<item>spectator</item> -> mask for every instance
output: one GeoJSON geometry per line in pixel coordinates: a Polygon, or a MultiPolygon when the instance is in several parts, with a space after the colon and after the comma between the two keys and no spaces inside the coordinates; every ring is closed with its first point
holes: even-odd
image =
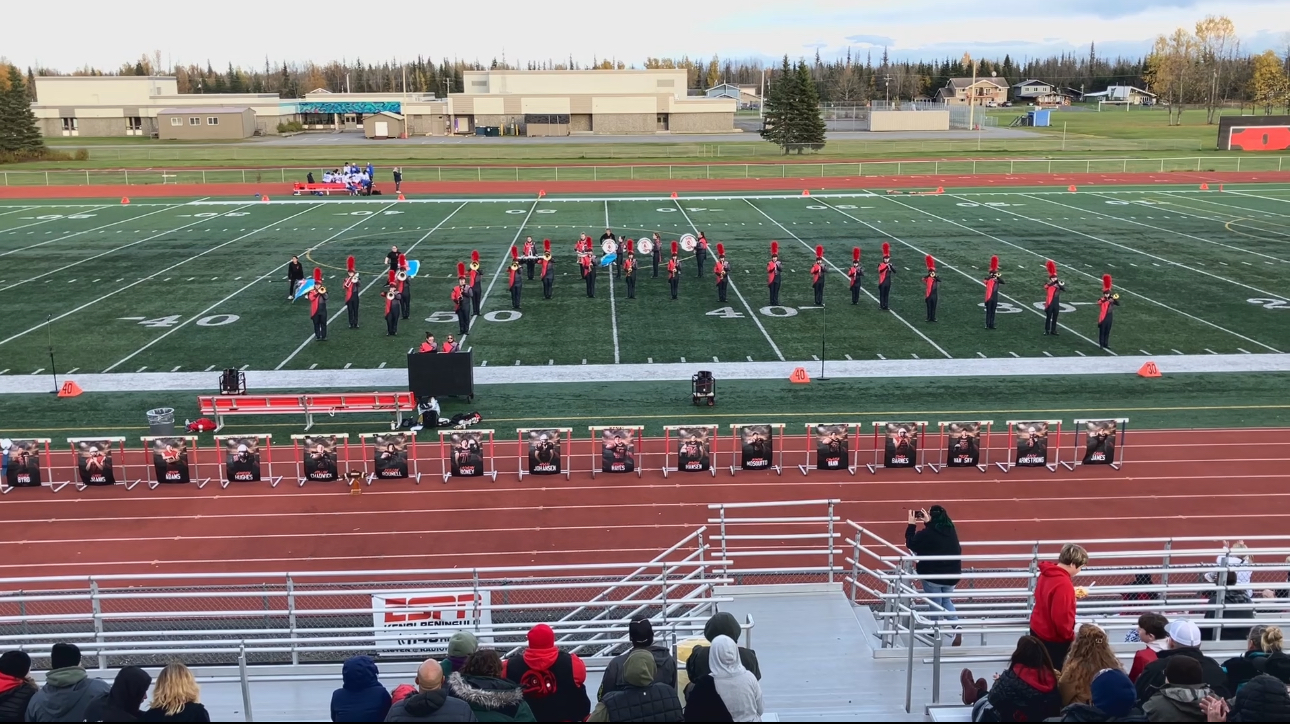
{"type": "Polygon", "coordinates": [[[1227,686],[1229,692],[1239,692],[1240,688],[1248,681],[1263,672],[1266,656],[1262,647],[1262,639],[1266,627],[1262,625],[1251,626],[1247,639],[1247,649],[1244,654],[1227,660],[1221,665],[1227,676],[1227,686]]]}
{"type": "Polygon", "coordinates": [[[447,685],[449,695],[465,701],[470,707],[478,721],[499,722],[535,722],[531,708],[524,700],[523,691],[514,683],[502,677],[502,660],[494,649],[480,649],[469,656],[459,671],[455,671],[449,676],[447,685]]]}
{"type": "Polygon", "coordinates": [[[1290,657],[1283,652],[1283,637],[1282,628],[1275,626],[1267,626],[1261,637],[1261,647],[1267,658],[1259,665],[1260,673],[1266,673],[1283,682],[1290,685],[1290,657]]]}
{"type": "Polygon", "coordinates": [[[1093,624],[1082,624],[1059,676],[1059,688],[1064,706],[1074,703],[1090,704],[1092,700],[1091,688],[1092,680],[1105,670],[1122,671],[1122,667],[1111,648],[1105,631],[1093,624]]]}
{"type": "MultiPolygon", "coordinates": [[[[1121,594],[1124,601],[1136,601],[1157,600],[1160,595],[1156,592],[1138,592],[1121,594]]],[[[1148,586],[1153,585],[1151,574],[1134,574],[1134,578],[1129,585],[1140,586],[1148,586]]]]}
{"type": "Polygon", "coordinates": [[[1135,710],[1136,693],[1133,684],[1120,668],[1104,670],[1094,678],[1091,685],[1091,703],[1073,703],[1064,707],[1058,720],[1064,722],[1142,722],[1148,719],[1140,712],[1135,710]]]}
{"type": "Polygon", "coordinates": [[[107,695],[93,700],[86,709],[85,722],[139,722],[143,715],[141,707],[147,698],[148,690],[152,682],[152,676],[138,666],[126,666],[119,671],[107,695]]]}
{"type": "Polygon", "coordinates": [[[375,179],[374,165],[369,161],[367,164],[365,172],[366,172],[366,176],[370,179],[375,179]]]}
{"type": "Polygon", "coordinates": [[[199,701],[200,690],[190,670],[183,663],[174,663],[166,666],[157,677],[152,697],[151,708],[141,716],[141,721],[152,722],[211,722],[210,716],[205,707],[199,701]]]}
{"type": "MultiPolygon", "coordinates": [[[[1211,608],[1205,612],[1204,619],[1211,620],[1220,618],[1224,621],[1219,639],[1224,640],[1245,640],[1249,634],[1249,626],[1225,622],[1232,619],[1243,620],[1252,620],[1254,616],[1254,609],[1247,605],[1253,603],[1248,593],[1243,589],[1234,588],[1237,584],[1238,575],[1236,571],[1228,570],[1225,577],[1226,585],[1224,589],[1211,591],[1207,596],[1209,605],[1216,605],[1220,597],[1227,608],[1221,611],[1211,608]],[[1230,606],[1245,606],[1236,609],[1230,606]]],[[[1216,629],[1207,628],[1202,630],[1202,639],[1209,641],[1215,640],[1216,629]]]]}
{"type": "Polygon", "coordinates": [[[758,680],[742,663],[740,651],[732,638],[719,634],[711,642],[709,659],[710,671],[697,681],[687,698],[683,720],[689,722],[728,721],[760,721],[764,710],[762,694],[758,680]]]}
{"type": "Polygon", "coordinates": [[[1285,722],[1290,721],[1290,696],[1284,683],[1269,675],[1259,675],[1249,681],[1235,697],[1229,709],[1227,700],[1216,697],[1209,697],[1200,704],[1211,722],[1285,722]]]}
{"type": "Polygon", "coordinates": [[[393,172],[393,177],[396,193],[401,192],[402,172],[401,167],[394,167],[393,172]]]}
{"type": "Polygon", "coordinates": [[[538,721],[583,721],[589,715],[591,708],[585,685],[587,667],[579,657],[562,651],[555,646],[555,634],[547,624],[537,624],[527,633],[528,647],[520,654],[507,658],[503,669],[505,678],[520,685],[526,700],[538,721]]]}
{"type": "Polygon", "coordinates": [[[1176,658],[1187,658],[1196,661],[1201,667],[1202,681],[1219,696],[1226,697],[1231,693],[1227,685],[1227,675],[1216,661],[1202,653],[1200,649],[1201,640],[1199,628],[1192,622],[1185,620],[1175,620],[1168,625],[1166,630],[1169,635],[1169,647],[1158,652],[1157,660],[1147,665],[1135,683],[1139,704],[1145,704],[1166,682],[1165,667],[1169,660],[1176,658]]]}
{"type": "Polygon", "coordinates": [[[416,677],[417,692],[404,698],[393,705],[383,721],[390,722],[471,722],[477,720],[470,706],[465,702],[449,695],[443,688],[443,671],[439,662],[429,658],[419,667],[416,677]]]}
{"type": "Polygon", "coordinates": [[[315,178],[311,170],[310,172],[307,173],[307,178],[306,183],[310,185],[315,185],[315,178]]]}
{"type": "Polygon", "coordinates": [[[30,656],[23,651],[9,651],[0,656],[0,722],[23,722],[30,701],[38,689],[30,677],[30,656]]]}
{"type": "Polygon", "coordinates": [[[1145,667],[1157,658],[1159,651],[1168,647],[1168,635],[1165,629],[1169,621],[1162,615],[1157,613],[1145,613],[1138,618],[1137,639],[1145,645],[1135,655],[1129,674],[1130,680],[1136,682],[1145,667]]]}
{"type": "Polygon", "coordinates": [[[391,697],[379,680],[379,671],[373,660],[367,656],[354,656],[345,661],[342,668],[343,687],[333,691],[330,708],[332,722],[364,722],[383,721],[391,706],[391,697]]]}
{"type": "Polygon", "coordinates": [[[446,658],[440,662],[445,680],[455,671],[460,670],[468,658],[478,650],[478,641],[476,636],[468,631],[459,631],[452,636],[449,641],[446,658]]]}
{"type": "MultiPolygon", "coordinates": [[[[1244,587],[1246,596],[1253,599],[1253,591],[1251,587],[1253,558],[1248,552],[1248,548],[1242,539],[1231,545],[1227,541],[1223,541],[1223,546],[1229,549],[1229,554],[1220,554],[1216,559],[1216,565],[1223,569],[1227,569],[1237,573],[1237,583],[1244,587]]],[[[1204,579],[1208,582],[1213,583],[1218,580],[1221,570],[1204,574],[1204,579]]]]}
{"type": "Polygon", "coordinates": [[[1039,575],[1035,585],[1034,598],[1035,602],[1030,619],[1030,633],[1043,643],[1055,668],[1060,669],[1063,665],[1074,636],[1076,605],[1076,594],[1072,579],[1088,562],[1087,552],[1080,546],[1069,543],[1062,547],[1057,563],[1046,561],[1039,563],[1039,575]]]}
{"type": "Polygon", "coordinates": [[[87,707],[92,700],[109,692],[110,686],[102,680],[89,678],[85,670],[81,666],[81,652],[74,644],[58,643],[53,645],[51,653],[51,669],[46,676],[45,685],[31,697],[26,710],[26,722],[39,722],[83,721],[87,707]]]}
{"type": "Polygon", "coordinates": [[[1165,684],[1142,706],[1150,722],[1170,722],[1207,721],[1207,716],[1200,703],[1207,697],[1213,695],[1213,691],[1203,681],[1201,665],[1196,660],[1184,657],[1171,657],[1165,665],[1165,684]]]}
{"type": "Polygon", "coordinates": [[[972,722],[1036,722],[1059,715],[1061,708],[1061,696],[1058,688],[1057,673],[1054,669],[1047,648],[1041,640],[1033,636],[1024,636],[1019,638],[1008,667],[995,681],[988,691],[984,679],[973,680],[970,669],[963,669],[960,678],[963,689],[963,703],[973,707],[972,722]]]}
{"type": "Polygon", "coordinates": [[[417,693],[417,689],[414,685],[408,684],[400,684],[391,692],[391,704],[396,704],[411,695],[417,693]]]}
{"type": "MultiPolygon", "coordinates": [[[[647,648],[637,648],[628,654],[620,673],[625,683],[607,693],[587,720],[594,722],[680,722],[684,720],[683,711],[675,687],[657,680],[655,657],[647,648]]],[[[757,685],[755,677],[747,676],[753,685],[757,685]]],[[[732,654],[737,664],[738,654],[732,654]]]]}
{"type": "MultiPolygon", "coordinates": [[[[711,643],[717,636],[724,635],[737,642],[742,632],[741,628],[736,618],[728,612],[718,612],[705,623],[704,638],[711,643]]],[[[709,662],[709,646],[695,646],[686,662],[686,672],[690,683],[687,687],[687,698],[689,689],[697,681],[710,673],[709,662]]],[[[760,681],[761,673],[755,651],[739,646],[740,663],[760,681]]]]}
{"type": "Polygon", "coordinates": [[[610,661],[606,667],[598,694],[598,700],[603,700],[606,693],[626,685],[624,668],[628,657],[636,651],[645,650],[651,654],[655,670],[654,681],[676,688],[677,682],[677,664],[666,646],[654,643],[654,634],[651,622],[646,618],[638,618],[629,624],[629,638],[633,650],[617,656],[610,661]]]}
{"type": "MultiPolygon", "coordinates": [[[[906,546],[914,556],[960,556],[962,551],[954,524],[942,506],[935,505],[928,511],[910,511],[905,536],[906,546]],[[922,530],[916,532],[916,524],[920,520],[924,525],[922,530]]],[[[952,621],[956,630],[958,618],[954,615],[955,609],[951,596],[961,574],[961,559],[950,560],[918,560],[915,569],[920,578],[922,588],[930,601],[951,613],[943,620],[952,621]]],[[[961,646],[962,634],[955,631],[951,646],[961,646]]]]}

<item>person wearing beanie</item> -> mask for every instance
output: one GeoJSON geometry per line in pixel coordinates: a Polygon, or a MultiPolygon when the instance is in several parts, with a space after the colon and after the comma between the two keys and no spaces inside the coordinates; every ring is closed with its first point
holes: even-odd
{"type": "Polygon", "coordinates": [[[1059,720],[1063,722],[1140,722],[1147,721],[1146,715],[1135,708],[1136,692],[1132,682],[1122,669],[1106,669],[1096,676],[1091,683],[1091,703],[1073,703],[1063,709],[1059,720]]]}
{"type": "Polygon", "coordinates": [[[613,658],[606,667],[598,694],[598,700],[603,700],[606,694],[628,685],[625,676],[625,665],[629,656],[639,650],[644,650],[650,653],[654,662],[654,682],[665,684],[675,689],[677,684],[677,664],[665,645],[655,643],[652,625],[648,618],[639,618],[632,621],[629,626],[629,637],[632,649],[613,658]]]}
{"type": "Polygon", "coordinates": [[[27,722],[49,722],[84,721],[85,713],[90,702],[109,693],[110,687],[106,681],[89,678],[85,669],[81,667],[81,652],[74,644],[58,643],[53,645],[51,652],[51,668],[46,677],[45,685],[29,700],[25,717],[27,722]]]}
{"type": "Polygon", "coordinates": [[[622,674],[626,683],[607,693],[587,720],[593,722],[679,722],[685,719],[676,689],[671,685],[657,681],[654,657],[648,649],[636,648],[627,655],[622,674]]]}
{"type": "Polygon", "coordinates": [[[1167,678],[1165,668],[1169,661],[1178,658],[1186,658],[1197,662],[1202,672],[1202,680],[1217,696],[1230,697],[1232,693],[1228,687],[1228,677],[1218,662],[1202,653],[1200,648],[1201,636],[1199,628],[1189,620],[1174,620],[1165,628],[1169,638],[1169,647],[1158,651],[1156,660],[1147,665],[1135,683],[1138,696],[1138,703],[1141,707],[1166,685],[1167,678]]]}
{"type": "Polygon", "coordinates": [[[1204,699],[1214,695],[1213,690],[1204,683],[1201,665],[1196,659],[1175,655],[1167,660],[1164,669],[1166,684],[1142,706],[1150,722],[1164,722],[1207,721],[1207,715],[1200,705],[1204,699]]]}
{"type": "Polygon", "coordinates": [[[535,718],[543,722],[584,721],[592,710],[585,686],[586,666],[580,658],[559,649],[555,644],[555,635],[551,627],[545,624],[537,624],[527,634],[528,646],[522,653],[511,656],[504,663],[504,677],[510,681],[519,684],[535,718]]]}
{"type": "Polygon", "coordinates": [[[343,686],[333,692],[330,706],[331,722],[362,722],[383,721],[391,706],[391,696],[379,680],[379,671],[374,661],[369,656],[352,656],[344,662],[342,668],[343,686]]]}
{"type": "MultiPolygon", "coordinates": [[[[727,612],[719,612],[711,617],[706,623],[704,629],[704,637],[710,642],[723,635],[737,642],[742,634],[742,629],[735,617],[727,612]]],[[[687,698],[694,683],[711,672],[709,664],[710,651],[708,646],[695,646],[686,662],[686,671],[690,683],[686,687],[687,698]]],[[[738,647],[739,655],[743,667],[753,674],[756,679],[761,680],[761,673],[757,657],[753,650],[743,647],[738,647]]]]}
{"type": "Polygon", "coordinates": [[[85,718],[86,722],[134,722],[141,721],[143,714],[141,707],[147,697],[148,690],[152,682],[152,676],[138,666],[126,666],[119,671],[108,695],[94,699],[87,708],[85,718]]]}
{"type": "Polygon", "coordinates": [[[0,722],[24,722],[28,704],[38,689],[29,676],[31,661],[29,655],[21,651],[9,651],[0,656],[0,722]]]}
{"type": "Polygon", "coordinates": [[[459,671],[469,656],[475,653],[478,649],[478,641],[476,636],[468,631],[460,631],[452,635],[449,641],[446,658],[440,662],[445,680],[455,671],[459,671]]]}

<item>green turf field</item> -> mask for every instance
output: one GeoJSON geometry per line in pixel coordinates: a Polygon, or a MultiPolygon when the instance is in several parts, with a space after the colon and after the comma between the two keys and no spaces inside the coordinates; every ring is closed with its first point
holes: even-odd
{"type": "Polygon", "coordinates": [[[0,337],[0,375],[48,372],[51,341],[60,372],[196,371],[246,365],[252,370],[403,367],[405,354],[428,329],[440,335],[457,331],[448,297],[456,262],[481,251],[486,303],[467,340],[478,364],[532,367],[535,378],[550,364],[806,360],[819,355],[836,359],[1097,356],[1095,305],[1102,273],[1112,273],[1122,297],[1112,341],[1115,352],[1156,354],[1263,353],[1290,349],[1290,188],[1253,186],[1202,193],[1191,186],[1142,190],[961,192],[930,196],[872,194],[684,199],[445,200],[433,203],[309,198],[217,203],[0,206],[0,304],[5,322],[0,337]],[[651,279],[646,265],[635,300],[627,300],[623,284],[600,272],[596,299],[588,299],[573,262],[572,242],[582,230],[596,238],[606,226],[633,237],[658,229],[669,240],[697,228],[725,244],[734,270],[728,303],[718,304],[711,275],[699,280],[688,257],[678,302],[668,299],[665,279],[651,279]],[[414,319],[386,338],[376,285],[365,286],[362,330],[346,329],[340,284],[346,256],[353,253],[371,283],[392,243],[423,264],[413,290],[414,319]],[[505,267],[509,246],[526,235],[552,238],[559,273],[554,301],[542,300],[538,280],[526,284],[521,311],[510,310],[505,267]],[[313,343],[306,304],[285,302],[284,263],[294,253],[325,269],[334,319],[328,343],[313,343]],[[868,295],[853,307],[843,274],[853,245],[862,246],[871,293],[881,241],[890,241],[898,268],[891,313],[881,313],[868,295]],[[1043,337],[1041,310],[1044,259],[1056,260],[1068,285],[1060,337],[1043,337]],[[991,253],[1000,255],[1006,282],[998,329],[988,334],[983,327],[981,279],[991,253]],[[942,280],[939,323],[925,323],[920,280],[925,252],[936,256],[942,280]],[[785,270],[782,306],[768,307],[764,270],[770,239],[779,239],[785,270]],[[824,309],[813,306],[808,271],[816,244],[824,245],[831,264],[824,309]]]}

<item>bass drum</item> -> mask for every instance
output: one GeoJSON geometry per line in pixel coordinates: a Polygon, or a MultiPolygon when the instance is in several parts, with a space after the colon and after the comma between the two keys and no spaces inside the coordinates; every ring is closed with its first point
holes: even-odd
{"type": "Polygon", "coordinates": [[[685,234],[680,239],[680,245],[683,250],[687,252],[691,252],[694,251],[697,245],[697,238],[691,234],[685,234]]]}
{"type": "Polygon", "coordinates": [[[636,250],[643,254],[651,254],[654,249],[654,245],[653,240],[647,237],[641,239],[636,242],[636,250]]]}
{"type": "Polygon", "coordinates": [[[602,250],[604,254],[611,254],[617,252],[617,243],[611,239],[607,239],[602,242],[602,250]]]}

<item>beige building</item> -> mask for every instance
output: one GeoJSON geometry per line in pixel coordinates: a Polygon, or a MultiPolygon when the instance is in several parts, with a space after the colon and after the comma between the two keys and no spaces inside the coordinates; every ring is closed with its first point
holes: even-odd
{"type": "Polygon", "coordinates": [[[383,111],[374,114],[365,116],[363,120],[364,137],[371,139],[378,139],[399,138],[403,137],[405,126],[405,117],[399,114],[383,111]]]}
{"type": "Polygon", "coordinates": [[[970,78],[951,78],[946,85],[937,91],[936,101],[953,105],[967,105],[970,98],[974,105],[1001,105],[1008,100],[1009,86],[1006,80],[998,77],[979,77],[974,80],[970,78]]]}
{"type": "Polygon", "coordinates": [[[165,109],[157,113],[158,137],[163,140],[232,140],[250,138],[256,130],[256,114],[248,107],[199,107],[165,109]]]}

